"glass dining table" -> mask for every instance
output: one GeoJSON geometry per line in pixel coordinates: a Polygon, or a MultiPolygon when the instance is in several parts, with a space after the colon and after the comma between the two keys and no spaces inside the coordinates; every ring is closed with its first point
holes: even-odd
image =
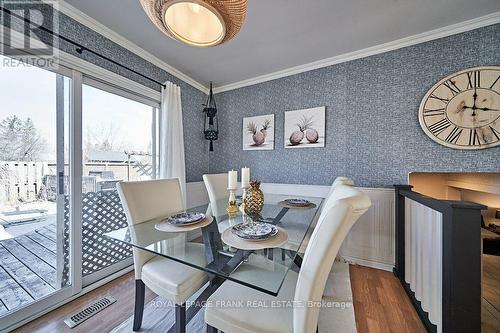
{"type": "Polygon", "coordinates": [[[194,268],[207,272],[212,279],[211,282],[229,280],[274,296],[278,294],[288,271],[300,267],[301,259],[299,252],[305,244],[307,237],[311,233],[322,202],[322,198],[269,194],[265,194],[265,202],[260,216],[253,219],[246,215],[239,213],[231,217],[226,213],[227,199],[219,200],[208,205],[188,209],[188,212],[202,212],[213,217],[213,222],[201,229],[193,231],[167,232],[157,230],[155,226],[162,218],[127,227],[110,232],[104,235],[124,244],[129,245],[170,259],[194,268]],[[277,247],[254,250],[243,250],[224,244],[221,239],[221,233],[226,229],[238,224],[247,223],[253,220],[258,220],[270,223],[285,230],[288,235],[287,240],[277,247]],[[291,208],[283,204],[283,200],[294,197],[308,200],[313,204],[306,208],[291,208]],[[200,246],[193,246],[194,243],[203,243],[204,254],[207,261],[193,260],[194,254],[190,252],[196,247],[199,253],[200,246]]]}

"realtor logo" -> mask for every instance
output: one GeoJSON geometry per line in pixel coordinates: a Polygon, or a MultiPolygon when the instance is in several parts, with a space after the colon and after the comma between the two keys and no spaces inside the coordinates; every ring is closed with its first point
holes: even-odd
{"type": "Polygon", "coordinates": [[[0,29],[1,36],[0,49],[0,53],[5,56],[0,66],[7,67],[34,66],[53,69],[57,66],[58,39],[56,36],[58,33],[58,18],[57,1],[38,1],[34,0],[28,1],[4,0],[0,2],[0,29]]]}

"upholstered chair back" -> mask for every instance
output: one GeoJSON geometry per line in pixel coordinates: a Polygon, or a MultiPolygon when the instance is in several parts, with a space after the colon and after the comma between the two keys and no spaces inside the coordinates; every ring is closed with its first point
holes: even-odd
{"type": "MultiPolygon", "coordinates": [[[[137,181],[129,182],[120,182],[117,187],[124,211],[129,225],[136,225],[150,220],[169,216],[182,211],[183,209],[182,197],[179,180],[177,179],[162,179],[160,180],[137,181]]],[[[135,275],[136,279],[141,279],[141,274],[142,266],[155,255],[135,247],[133,249],[135,275]]]]}
{"type": "Polygon", "coordinates": [[[354,185],[354,181],[350,178],[340,176],[336,178],[332,184],[330,190],[330,191],[329,195],[337,185],[348,185],[352,186],[354,185]]]}
{"type": "MultiPolygon", "coordinates": [[[[227,190],[228,186],[228,176],[226,172],[221,174],[207,174],[203,175],[203,179],[207,190],[210,202],[211,209],[215,211],[215,215],[219,215],[222,213],[218,211],[217,203],[216,205],[217,200],[228,198],[229,195],[227,190]]],[[[225,205],[224,207],[220,207],[220,209],[225,209],[225,205]]]]}
{"type": "Polygon", "coordinates": [[[336,197],[333,196],[333,193],[338,186],[341,185],[354,186],[354,182],[352,179],[345,177],[337,177],[332,184],[330,188],[329,192],[324,201],[322,206],[321,211],[320,217],[325,214],[328,210],[328,207],[337,200],[338,200],[338,196],[336,197]]]}
{"type": "Polygon", "coordinates": [[[350,185],[338,184],[331,195],[332,200],[324,213],[320,217],[307,246],[297,282],[295,294],[295,302],[293,324],[295,333],[308,333],[316,331],[320,307],[308,306],[312,302],[321,302],[326,282],[334,261],[341,246],[350,229],[362,214],[372,205],[368,196],[350,185]]]}

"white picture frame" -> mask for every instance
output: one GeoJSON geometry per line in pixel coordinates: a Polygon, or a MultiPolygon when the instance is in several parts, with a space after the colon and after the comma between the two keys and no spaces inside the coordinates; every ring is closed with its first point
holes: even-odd
{"type": "Polygon", "coordinates": [[[325,147],[325,139],[326,135],[325,122],[325,106],[312,108],[289,111],[285,112],[284,127],[284,144],[285,148],[295,149],[298,148],[316,148],[325,147]]]}
{"type": "Polygon", "coordinates": [[[243,120],[242,136],[243,140],[243,150],[274,150],[275,132],[275,115],[273,114],[249,117],[244,117],[243,120]]]}

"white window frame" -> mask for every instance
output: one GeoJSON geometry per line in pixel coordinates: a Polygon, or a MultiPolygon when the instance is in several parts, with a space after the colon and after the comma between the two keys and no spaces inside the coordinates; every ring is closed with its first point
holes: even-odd
{"type": "Polygon", "coordinates": [[[85,75],[83,79],[83,84],[108,92],[112,94],[120,96],[155,108],[160,108],[160,103],[154,100],[137,94],[133,92],[128,91],[128,90],[110,83],[85,75]]]}

